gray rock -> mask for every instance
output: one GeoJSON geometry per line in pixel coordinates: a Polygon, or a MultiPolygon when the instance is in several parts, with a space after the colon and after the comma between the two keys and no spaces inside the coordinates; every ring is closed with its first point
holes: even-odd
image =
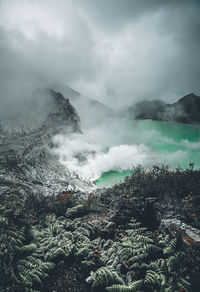
{"type": "Polygon", "coordinates": [[[52,196],[64,191],[70,190],[81,191],[92,187],[94,185],[86,181],[82,181],[74,178],[67,170],[64,166],[60,164],[59,160],[51,150],[53,145],[52,140],[53,135],[60,133],[63,131],[70,133],[75,132],[81,132],[80,127],[80,120],[76,111],[69,101],[60,93],[50,90],[49,93],[50,98],[54,100],[54,107],[50,109],[49,114],[44,124],[38,128],[26,131],[26,126],[24,123],[22,131],[15,131],[11,132],[5,131],[1,128],[0,135],[0,177],[1,195],[4,196],[4,191],[11,193],[14,189],[16,193],[40,196],[52,196]]]}
{"type": "Polygon", "coordinates": [[[161,221],[161,223],[160,228],[169,230],[171,233],[175,235],[180,234],[183,240],[187,245],[194,246],[200,246],[200,230],[197,229],[191,226],[184,223],[177,219],[165,219],[161,221]]]}

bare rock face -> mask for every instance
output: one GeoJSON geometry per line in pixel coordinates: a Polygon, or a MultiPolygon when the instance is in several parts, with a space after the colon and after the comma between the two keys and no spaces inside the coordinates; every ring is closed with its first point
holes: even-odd
{"type": "Polygon", "coordinates": [[[172,234],[177,235],[181,235],[182,239],[187,245],[192,246],[200,246],[200,230],[199,230],[184,223],[177,219],[163,219],[161,222],[161,229],[165,229],[169,230],[172,234]]]}
{"type": "Polygon", "coordinates": [[[70,103],[68,98],[66,98],[59,92],[53,91],[55,90],[50,89],[49,92],[50,96],[53,97],[53,107],[49,113],[46,120],[44,124],[48,130],[55,132],[55,133],[59,131],[66,130],[66,127],[73,132],[80,132],[80,119],[74,107],[70,103]]]}
{"type": "Polygon", "coordinates": [[[67,133],[80,132],[80,119],[75,109],[65,97],[60,93],[50,90],[49,91],[49,97],[51,100],[51,108],[46,110],[49,112],[45,121],[39,128],[32,129],[26,128],[26,124],[16,125],[17,129],[13,129],[11,132],[7,131],[1,127],[0,130],[0,186],[1,184],[0,197],[4,196],[4,192],[12,192],[13,190],[17,193],[22,194],[36,195],[37,197],[46,196],[53,196],[60,192],[70,189],[82,190],[88,186],[86,182],[79,181],[77,178],[72,177],[70,173],[61,165],[57,157],[51,151],[52,145],[52,137],[56,134],[63,132],[67,133]]]}

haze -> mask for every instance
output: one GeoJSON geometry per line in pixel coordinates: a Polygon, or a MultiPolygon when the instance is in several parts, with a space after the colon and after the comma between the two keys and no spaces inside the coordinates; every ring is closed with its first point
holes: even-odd
{"type": "Polygon", "coordinates": [[[12,111],[12,109],[21,108],[21,104],[26,100],[33,99],[36,88],[60,82],[73,88],[82,94],[118,109],[142,99],[150,99],[161,98],[168,102],[173,101],[190,92],[199,94],[200,58],[200,1],[175,0],[171,1],[150,0],[70,0],[0,0],[0,85],[1,115],[12,111]]]}

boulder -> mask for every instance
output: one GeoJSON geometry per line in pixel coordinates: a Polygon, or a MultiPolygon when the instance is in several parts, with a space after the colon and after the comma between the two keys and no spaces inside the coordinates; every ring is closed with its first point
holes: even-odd
{"type": "Polygon", "coordinates": [[[185,243],[190,246],[200,246],[200,230],[197,229],[191,226],[186,224],[179,220],[174,218],[175,219],[163,219],[161,222],[160,228],[162,229],[166,229],[175,235],[181,235],[182,238],[185,243]]]}

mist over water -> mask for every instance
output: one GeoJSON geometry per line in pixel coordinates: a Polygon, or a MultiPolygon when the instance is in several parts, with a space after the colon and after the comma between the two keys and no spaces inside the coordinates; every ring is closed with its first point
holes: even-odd
{"type": "Polygon", "coordinates": [[[194,162],[197,169],[200,164],[199,158],[200,152],[200,127],[167,122],[160,122],[148,120],[140,121],[129,121],[125,119],[119,119],[107,121],[100,125],[96,126],[89,130],[85,130],[83,134],[74,134],[69,137],[62,135],[57,135],[54,139],[55,147],[53,151],[58,155],[60,160],[68,169],[84,179],[97,180],[97,185],[100,186],[110,185],[124,178],[125,176],[130,174],[134,167],[140,165],[149,168],[156,164],[158,165],[167,164],[173,169],[179,166],[182,168],[188,168],[190,162],[194,162]]]}
{"type": "MultiPolygon", "coordinates": [[[[73,88],[83,95],[109,106],[116,110],[134,105],[137,101],[159,99],[167,103],[176,101],[181,97],[192,91],[199,96],[200,54],[199,27],[200,29],[199,1],[147,1],[120,0],[82,1],[60,0],[56,1],[28,0],[15,1],[11,0],[0,0],[0,121],[9,128],[16,123],[30,123],[30,128],[37,128],[44,122],[48,114],[46,110],[53,105],[41,88],[51,88],[56,90],[55,84],[59,83],[73,88]]],[[[97,125],[92,119],[96,118],[98,110],[92,113],[85,122],[89,128],[82,128],[84,134],[59,135],[54,138],[54,147],[53,151],[67,168],[84,178],[94,180],[111,171],[123,174],[139,164],[149,168],[154,164],[166,163],[173,167],[181,166],[186,168],[190,161],[194,161],[198,166],[199,131],[195,128],[179,125],[174,125],[148,121],[131,122],[121,118],[106,120],[97,125]]],[[[82,108],[84,117],[86,108],[82,108]]],[[[83,126],[82,115],[79,114],[83,126]]]]}

